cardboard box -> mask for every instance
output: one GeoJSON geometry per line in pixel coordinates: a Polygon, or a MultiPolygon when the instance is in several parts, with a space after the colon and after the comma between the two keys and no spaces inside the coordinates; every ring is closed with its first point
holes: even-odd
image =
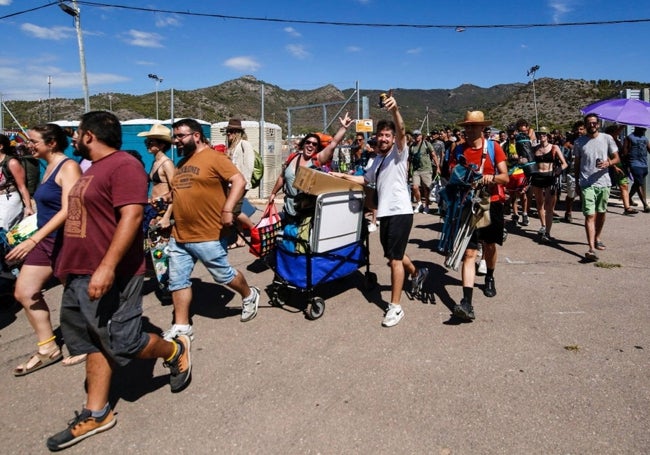
{"type": "Polygon", "coordinates": [[[296,188],[306,193],[313,195],[317,195],[325,193],[354,190],[355,191],[363,191],[363,186],[345,179],[333,176],[324,172],[299,165],[293,185],[296,188]]]}

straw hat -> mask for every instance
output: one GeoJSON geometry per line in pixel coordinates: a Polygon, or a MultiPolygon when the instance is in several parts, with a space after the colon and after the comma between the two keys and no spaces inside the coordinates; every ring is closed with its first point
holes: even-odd
{"type": "Polygon", "coordinates": [[[153,139],[158,139],[167,142],[171,144],[172,142],[171,133],[170,129],[161,124],[154,124],[149,131],[142,132],[137,134],[138,137],[145,137],[153,139]]]}
{"type": "Polygon", "coordinates": [[[492,124],[492,120],[485,120],[483,111],[467,111],[465,117],[463,121],[457,124],[461,126],[470,125],[475,125],[488,126],[492,124]]]}

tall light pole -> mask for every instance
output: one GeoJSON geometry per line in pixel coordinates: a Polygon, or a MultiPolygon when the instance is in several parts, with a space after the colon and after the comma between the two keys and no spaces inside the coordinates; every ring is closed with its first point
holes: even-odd
{"type": "Polygon", "coordinates": [[[48,76],[47,80],[48,86],[48,122],[51,122],[52,118],[51,107],[51,90],[52,76],[48,76]]]}
{"type": "Polygon", "coordinates": [[[79,55],[83,89],[84,93],[84,112],[89,112],[90,110],[89,92],[86,68],[85,56],[82,33],[80,21],[80,9],[78,8],[76,0],[71,0],[73,6],[69,5],[62,0],[59,0],[59,8],[67,14],[73,17],[78,41],[79,55]]]}
{"type": "Polygon", "coordinates": [[[527,71],[527,76],[531,77],[532,81],[532,82],[534,101],[535,118],[536,122],[536,131],[539,130],[538,118],[538,114],[536,98],[535,83],[535,75],[537,71],[538,71],[540,67],[539,65],[536,65],[532,67],[527,71]]]}
{"type": "Polygon", "coordinates": [[[159,84],[163,82],[163,79],[155,74],[148,74],[148,78],[155,80],[155,92],[156,112],[156,118],[158,121],[159,117],[159,112],[158,105],[159,107],[158,100],[158,90],[159,84]]]}

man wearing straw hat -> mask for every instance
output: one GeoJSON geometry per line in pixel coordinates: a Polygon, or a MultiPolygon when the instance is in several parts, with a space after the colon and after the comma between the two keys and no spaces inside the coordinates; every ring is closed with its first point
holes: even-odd
{"type": "Polygon", "coordinates": [[[506,156],[498,142],[492,141],[490,145],[482,133],[484,127],[491,125],[491,121],[484,118],[484,113],[480,111],[472,111],[466,113],[465,119],[458,125],[465,127],[466,142],[455,151],[458,157],[462,154],[467,164],[476,166],[482,175],[481,184],[488,186],[492,195],[490,199],[490,225],[474,231],[464,255],[461,273],[462,277],[463,297],[460,303],[454,306],[453,311],[454,316],[468,322],[475,318],[472,301],[474,282],[476,272],[475,267],[477,251],[480,242],[483,246],[483,256],[487,265],[487,272],[483,292],[486,297],[496,297],[496,291],[494,275],[497,259],[496,244],[502,245],[503,241],[504,221],[504,202],[499,195],[498,185],[506,185],[509,180],[506,162],[506,156]],[[494,153],[488,151],[492,145],[494,153]]]}

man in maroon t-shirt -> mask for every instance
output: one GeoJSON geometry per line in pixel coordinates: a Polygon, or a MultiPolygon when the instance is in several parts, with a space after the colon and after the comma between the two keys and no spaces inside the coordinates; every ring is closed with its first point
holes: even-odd
{"type": "Polygon", "coordinates": [[[108,402],[113,367],[126,365],[133,358],[163,358],[170,369],[170,385],[173,393],[180,391],[189,383],[191,371],[190,338],[182,335],[168,342],[157,335],[143,332],[141,323],[144,264],[142,229],[143,209],[147,202],[148,181],[142,165],[128,153],[121,151],[122,137],[120,122],[112,113],[95,111],[84,114],[78,128],[77,149],[84,158],[92,160],[93,164],[69,192],[68,216],[64,228],[63,245],[55,267],[55,273],[64,284],[61,312],[61,329],[71,355],[87,354],[86,369],[87,398],[84,407],[67,428],[47,440],[47,447],[54,451],[64,449],[96,433],[110,429],[117,422],[108,402]]]}

